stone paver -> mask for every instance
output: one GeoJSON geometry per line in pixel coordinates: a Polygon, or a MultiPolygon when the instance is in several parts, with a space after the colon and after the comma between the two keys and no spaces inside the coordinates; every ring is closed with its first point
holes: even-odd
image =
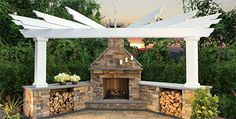
{"type": "Polygon", "coordinates": [[[132,111],[114,110],[86,110],[82,111],[79,111],[74,113],[66,114],[54,117],[52,118],[55,119],[174,119],[169,116],[167,116],[160,114],[147,111],[140,111],[136,110],[132,111]]]}

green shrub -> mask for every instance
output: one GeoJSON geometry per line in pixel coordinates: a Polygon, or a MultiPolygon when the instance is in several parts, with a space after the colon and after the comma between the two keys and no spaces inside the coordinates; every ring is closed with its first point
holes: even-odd
{"type": "Polygon", "coordinates": [[[195,93],[195,97],[192,104],[192,113],[191,118],[194,119],[215,119],[218,115],[219,111],[218,110],[218,102],[219,100],[217,96],[216,95],[212,96],[212,94],[211,94],[209,89],[197,89],[193,92],[195,93]]]}
{"type": "Polygon", "coordinates": [[[236,97],[234,95],[230,95],[222,94],[220,95],[219,96],[219,108],[220,112],[219,116],[221,117],[225,116],[223,117],[227,117],[231,119],[235,119],[236,117],[236,97]]]}

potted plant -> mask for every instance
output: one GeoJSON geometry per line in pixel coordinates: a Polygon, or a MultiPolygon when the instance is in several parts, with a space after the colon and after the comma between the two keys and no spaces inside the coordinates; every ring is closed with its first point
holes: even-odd
{"type": "Polygon", "coordinates": [[[66,81],[70,80],[70,75],[69,75],[65,73],[59,73],[58,75],[54,77],[54,80],[60,84],[61,85],[65,85],[66,83],[66,81]]]}
{"type": "Polygon", "coordinates": [[[70,81],[71,79],[72,84],[77,84],[80,79],[81,79],[80,76],[78,76],[74,74],[75,75],[70,76],[70,81]]]}

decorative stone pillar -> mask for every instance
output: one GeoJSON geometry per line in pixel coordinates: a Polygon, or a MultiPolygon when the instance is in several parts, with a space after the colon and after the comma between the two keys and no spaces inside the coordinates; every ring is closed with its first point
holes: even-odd
{"type": "Polygon", "coordinates": [[[24,102],[23,108],[23,112],[27,117],[36,118],[36,119],[38,118],[45,117],[49,116],[49,112],[50,106],[49,102],[50,94],[50,89],[46,88],[35,88],[28,86],[24,86],[24,95],[23,104],[24,102]]]}
{"type": "Polygon", "coordinates": [[[35,59],[34,63],[35,61],[34,72],[34,81],[33,85],[37,87],[35,88],[42,87],[47,87],[48,85],[46,81],[46,54],[47,54],[46,52],[47,48],[46,44],[48,40],[47,38],[43,38],[37,37],[38,38],[34,38],[35,44],[35,59]]]}
{"type": "Polygon", "coordinates": [[[182,107],[183,105],[182,110],[182,118],[185,119],[189,119],[191,118],[192,110],[192,104],[194,96],[194,90],[189,90],[183,89],[182,92],[182,100],[183,100],[182,104],[183,102],[182,107]]]}
{"type": "Polygon", "coordinates": [[[186,82],[184,86],[187,87],[191,88],[195,88],[200,87],[200,85],[198,81],[198,41],[201,39],[198,37],[191,37],[183,39],[186,41],[186,82]]]}

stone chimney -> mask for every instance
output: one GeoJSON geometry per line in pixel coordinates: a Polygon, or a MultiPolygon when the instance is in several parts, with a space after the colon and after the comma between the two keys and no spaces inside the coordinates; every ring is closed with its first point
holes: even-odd
{"type": "Polygon", "coordinates": [[[124,46],[124,40],[122,39],[108,39],[108,47],[118,47],[123,48],[124,46]]]}
{"type": "Polygon", "coordinates": [[[90,69],[97,69],[95,68],[104,69],[118,69],[120,70],[121,68],[126,69],[142,69],[140,63],[134,59],[130,58],[133,57],[124,47],[124,40],[122,39],[108,39],[108,48],[92,63],[90,69]],[[123,63],[120,63],[121,62],[123,63]]]}

